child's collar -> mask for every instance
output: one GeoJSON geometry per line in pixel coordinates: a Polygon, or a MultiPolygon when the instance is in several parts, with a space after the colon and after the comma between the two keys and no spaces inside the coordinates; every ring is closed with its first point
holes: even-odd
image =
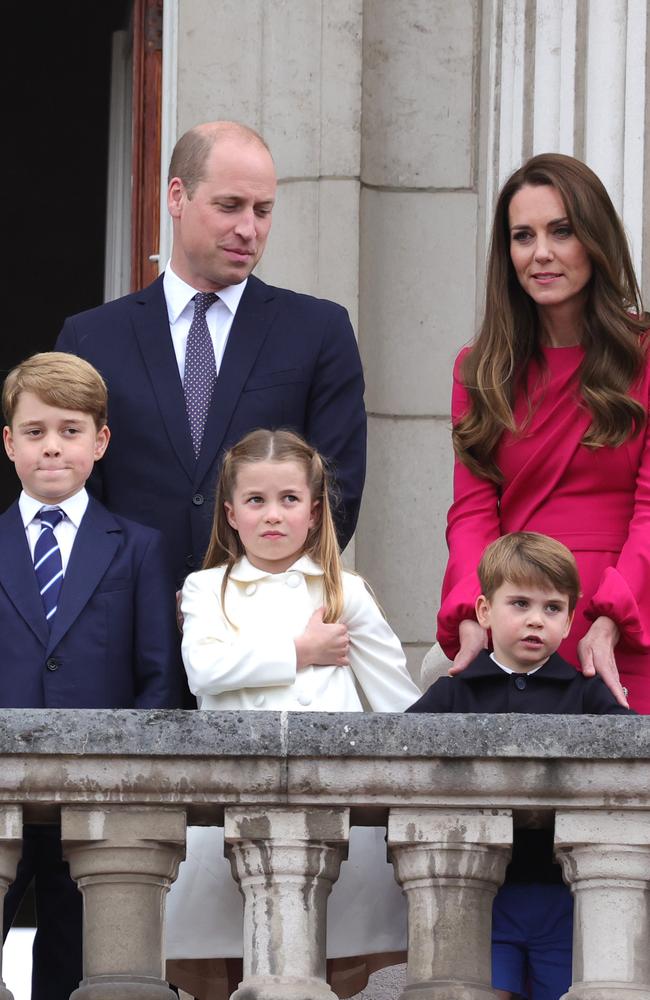
{"type": "MultiPolygon", "coordinates": [[[[283,573],[273,574],[252,565],[244,555],[234,566],[230,574],[230,578],[238,582],[248,583],[272,576],[282,577],[283,573]]],[[[308,556],[302,555],[284,572],[299,572],[306,576],[323,576],[323,569],[308,556]]]]}

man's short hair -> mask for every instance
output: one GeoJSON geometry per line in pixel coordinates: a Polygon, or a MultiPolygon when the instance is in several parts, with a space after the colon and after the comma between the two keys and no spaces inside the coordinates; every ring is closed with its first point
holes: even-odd
{"type": "Polygon", "coordinates": [[[63,409],[79,411],[91,415],[98,430],[106,424],[108,396],[106,385],[97,370],[88,362],[74,355],[61,352],[49,352],[32,355],[10,371],[5,381],[2,394],[2,407],[6,424],[11,425],[22,393],[29,392],[35,395],[44,403],[63,409]]]}
{"type": "Polygon", "coordinates": [[[503,536],[486,547],[478,567],[478,573],[482,594],[489,600],[503,583],[526,586],[537,586],[543,589],[556,589],[559,594],[568,597],[570,612],[574,610],[581,592],[579,574],[574,556],[564,544],[543,534],[532,532],[513,532],[503,536]]]}
{"type": "Polygon", "coordinates": [[[270,153],[270,149],[261,135],[250,127],[237,122],[227,121],[219,121],[198,125],[185,132],[176,143],[171,158],[168,175],[168,184],[175,177],[179,177],[191,199],[197,186],[205,178],[205,166],[210,153],[216,142],[228,136],[234,136],[260,145],[270,153]]]}

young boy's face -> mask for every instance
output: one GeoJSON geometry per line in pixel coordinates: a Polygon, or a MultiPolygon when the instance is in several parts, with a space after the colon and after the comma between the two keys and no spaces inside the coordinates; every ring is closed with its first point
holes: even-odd
{"type": "Polygon", "coordinates": [[[45,403],[33,393],[23,392],[19,398],[11,426],[4,426],[3,437],[6,452],[11,461],[15,463],[17,474],[26,493],[44,504],[55,505],[73,495],[83,487],[95,463],[105,453],[110,434],[106,425],[98,430],[91,415],[83,412],[58,408],[45,403]]]}
{"type": "Polygon", "coordinates": [[[481,626],[491,630],[495,658],[503,665],[517,672],[527,672],[543,664],[558,647],[569,631],[573,616],[569,611],[569,596],[559,593],[554,589],[542,589],[538,587],[511,583],[506,581],[495,591],[490,601],[483,595],[479,596],[476,606],[477,620],[481,626]]]}

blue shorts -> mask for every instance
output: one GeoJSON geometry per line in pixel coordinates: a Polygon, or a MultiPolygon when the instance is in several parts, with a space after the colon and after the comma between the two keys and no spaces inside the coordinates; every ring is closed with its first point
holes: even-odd
{"type": "Polygon", "coordinates": [[[494,988],[512,992],[534,1000],[558,1000],[568,991],[572,981],[573,900],[569,889],[565,884],[517,883],[505,883],[497,893],[493,907],[492,942],[492,984],[494,988]]]}

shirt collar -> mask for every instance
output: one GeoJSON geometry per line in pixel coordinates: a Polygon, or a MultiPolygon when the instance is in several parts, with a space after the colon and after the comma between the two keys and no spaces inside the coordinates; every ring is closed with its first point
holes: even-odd
{"type": "Polygon", "coordinates": [[[276,577],[280,578],[293,571],[301,572],[306,576],[323,576],[323,569],[308,556],[303,555],[287,569],[285,573],[273,574],[253,566],[245,556],[236,563],[231,571],[230,578],[239,582],[247,582],[258,581],[267,577],[276,577]]]}
{"type": "MultiPolygon", "coordinates": [[[[495,656],[494,651],[489,654],[491,660],[503,671],[508,674],[520,673],[521,672],[515,671],[501,663],[495,656]]],[[[549,660],[546,660],[541,664],[538,667],[528,671],[522,672],[524,675],[529,676],[535,673],[543,667],[549,660]]]]}
{"type": "Polygon", "coordinates": [[[77,493],[58,504],[46,504],[32,497],[23,490],[20,495],[18,503],[23,524],[26,528],[35,518],[42,507],[59,507],[74,526],[78,529],[89,502],[87,490],[83,488],[77,493]]]}
{"type": "MultiPolygon", "coordinates": [[[[469,666],[461,673],[457,675],[457,679],[469,682],[486,676],[507,676],[503,670],[491,657],[487,650],[483,650],[469,666]]],[[[568,682],[574,679],[578,671],[566,661],[557,653],[553,653],[546,662],[541,670],[535,672],[546,680],[568,682]]]]}
{"type": "MultiPolygon", "coordinates": [[[[187,283],[174,272],[169,261],[163,274],[163,287],[167,308],[169,321],[172,325],[176,322],[198,291],[187,283]]],[[[240,283],[223,288],[218,292],[218,296],[234,317],[247,283],[248,278],[240,283]]]]}

